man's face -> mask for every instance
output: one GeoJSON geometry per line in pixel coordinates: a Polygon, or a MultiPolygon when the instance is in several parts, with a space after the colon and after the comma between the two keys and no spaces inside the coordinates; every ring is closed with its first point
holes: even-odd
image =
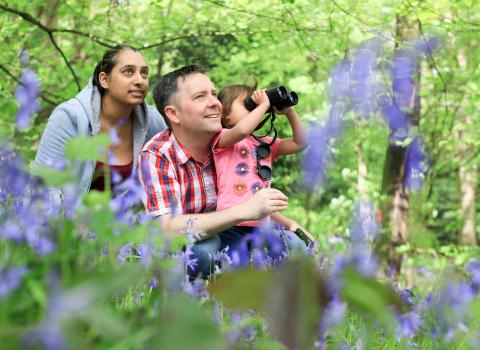
{"type": "Polygon", "coordinates": [[[180,79],[178,83],[178,91],[174,99],[174,104],[177,108],[177,117],[181,128],[185,130],[190,130],[194,133],[201,134],[215,134],[221,130],[221,122],[222,106],[217,97],[215,87],[208,77],[200,73],[194,73],[185,77],[185,80],[180,79]]]}

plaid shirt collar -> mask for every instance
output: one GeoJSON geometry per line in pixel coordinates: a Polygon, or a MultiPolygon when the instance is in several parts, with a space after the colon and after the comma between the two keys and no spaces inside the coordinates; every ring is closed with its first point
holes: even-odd
{"type": "Polygon", "coordinates": [[[172,130],[170,130],[170,139],[172,143],[176,156],[181,165],[183,165],[189,161],[190,160],[193,162],[198,163],[202,165],[208,164],[211,160],[212,158],[212,154],[210,153],[204,162],[199,162],[193,158],[186,148],[177,140],[176,139],[172,130]]]}

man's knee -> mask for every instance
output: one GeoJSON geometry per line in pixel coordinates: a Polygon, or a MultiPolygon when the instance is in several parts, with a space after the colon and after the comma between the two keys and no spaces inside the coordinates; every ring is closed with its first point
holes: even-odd
{"type": "Polygon", "coordinates": [[[214,257],[218,252],[221,248],[221,241],[218,235],[215,235],[207,239],[193,244],[191,249],[193,253],[192,259],[196,259],[187,269],[188,275],[191,277],[200,277],[205,279],[209,277],[213,272],[215,268],[215,261],[214,257]]]}

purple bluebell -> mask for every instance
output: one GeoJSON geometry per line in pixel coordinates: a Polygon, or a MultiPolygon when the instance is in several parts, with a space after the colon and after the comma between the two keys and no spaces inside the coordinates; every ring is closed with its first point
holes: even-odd
{"type": "Polygon", "coordinates": [[[120,264],[124,264],[127,260],[132,254],[132,245],[130,244],[124,244],[119,250],[117,256],[117,260],[120,264]]]}
{"type": "Polygon", "coordinates": [[[325,308],[321,319],[317,329],[318,339],[316,343],[316,349],[322,350],[326,348],[325,338],[328,331],[333,327],[334,327],[342,322],[345,316],[346,312],[346,308],[345,304],[341,299],[337,291],[333,295],[332,299],[329,303],[325,308]]]}
{"type": "Polygon", "coordinates": [[[400,295],[403,303],[406,305],[411,306],[414,304],[413,296],[413,292],[409,288],[405,288],[400,291],[400,295]]]}
{"type": "Polygon", "coordinates": [[[420,63],[415,52],[411,50],[397,50],[393,57],[390,70],[392,79],[393,102],[401,111],[409,113],[413,110],[415,102],[415,97],[417,93],[415,85],[415,81],[416,81],[420,63]]]}
{"type": "Polygon", "coordinates": [[[467,272],[469,272],[471,276],[471,287],[474,292],[478,294],[480,290],[480,260],[471,260],[473,261],[469,261],[466,267],[467,272]]]}
{"type": "Polygon", "coordinates": [[[27,274],[28,270],[25,266],[17,266],[15,267],[5,268],[0,271],[0,299],[4,300],[14,291],[20,286],[21,279],[27,274]]]}
{"type": "Polygon", "coordinates": [[[421,317],[418,313],[414,312],[410,312],[405,314],[397,316],[397,320],[398,324],[395,332],[397,340],[404,338],[410,339],[414,337],[423,325],[423,322],[421,317]]]}
{"type": "Polygon", "coordinates": [[[357,116],[361,118],[366,118],[373,114],[377,109],[377,98],[380,93],[380,84],[377,83],[379,72],[378,62],[382,51],[382,41],[378,38],[373,38],[363,43],[355,52],[351,60],[351,72],[352,88],[351,92],[352,98],[352,104],[357,116]]]}
{"type": "Polygon", "coordinates": [[[437,50],[441,48],[442,42],[440,38],[435,36],[433,37],[423,37],[423,38],[416,41],[413,46],[414,49],[419,52],[428,55],[437,50]]]}
{"type": "Polygon", "coordinates": [[[155,247],[153,243],[149,241],[136,245],[135,249],[140,261],[144,266],[149,266],[151,263],[155,254],[155,247]]]}
{"type": "Polygon", "coordinates": [[[406,140],[410,132],[410,127],[411,129],[409,118],[407,113],[402,111],[391,99],[387,97],[383,97],[380,102],[382,114],[389,127],[391,133],[389,137],[389,141],[392,145],[406,140]]]}
{"type": "Polygon", "coordinates": [[[330,111],[326,122],[323,126],[318,123],[312,124],[309,132],[307,136],[309,147],[308,151],[303,160],[303,183],[308,189],[313,190],[319,185],[324,183],[327,168],[333,157],[333,152],[332,150],[334,142],[340,135],[343,129],[343,114],[345,111],[344,107],[337,105],[333,105],[330,111]]]}
{"type": "Polygon", "coordinates": [[[201,279],[196,279],[190,282],[187,276],[183,283],[183,290],[189,295],[193,297],[198,299],[202,298],[204,299],[208,297],[208,292],[205,285],[205,280],[201,279]]]}
{"type": "Polygon", "coordinates": [[[406,151],[405,158],[405,165],[404,186],[413,191],[421,189],[428,169],[428,160],[421,139],[417,136],[408,146],[406,151]]]}
{"type": "Polygon", "coordinates": [[[198,260],[195,256],[194,252],[192,251],[192,247],[189,243],[183,253],[185,267],[190,270],[194,271],[198,264],[198,260]]]}
{"type": "Polygon", "coordinates": [[[24,239],[23,230],[21,226],[16,222],[15,222],[10,218],[5,221],[3,225],[0,229],[0,237],[14,242],[17,243],[23,243],[24,239]]]}
{"type": "Polygon", "coordinates": [[[17,128],[21,130],[26,128],[30,126],[31,122],[30,117],[38,111],[40,107],[40,105],[37,100],[39,92],[39,83],[37,78],[34,72],[28,68],[24,70],[21,78],[21,82],[17,88],[15,92],[15,96],[19,106],[16,117],[16,124],[17,128]]]}
{"type": "Polygon", "coordinates": [[[245,267],[249,265],[250,259],[250,253],[248,247],[248,237],[244,237],[244,239],[236,247],[229,252],[231,258],[232,264],[235,267],[245,267]]]}
{"type": "Polygon", "coordinates": [[[373,203],[367,199],[357,199],[355,206],[355,213],[353,221],[351,225],[350,234],[350,240],[353,246],[364,245],[369,246],[379,237],[379,224],[377,220],[376,209],[373,203]]]}
{"type": "Polygon", "coordinates": [[[351,75],[351,61],[347,60],[342,60],[341,62],[333,67],[330,73],[330,98],[332,105],[340,102],[345,104],[349,104],[351,96],[352,86],[353,85],[351,75]]]}

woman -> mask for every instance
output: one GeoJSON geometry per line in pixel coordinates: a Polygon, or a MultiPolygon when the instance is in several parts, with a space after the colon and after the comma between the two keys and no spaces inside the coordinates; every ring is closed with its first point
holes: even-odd
{"type": "MultiPolygon", "coordinates": [[[[115,136],[109,150],[108,163],[111,173],[115,173],[123,179],[129,177],[137,165],[138,155],[146,141],[166,127],[164,122],[159,113],[152,107],[145,104],[144,99],[148,89],[148,67],[142,55],[135,49],[127,45],[119,45],[104,53],[102,60],[98,63],[88,84],[75,98],[61,104],[55,109],[50,117],[41,139],[35,160],[35,165],[54,166],[65,162],[65,146],[68,141],[81,135],[93,136],[103,133],[115,136]]],[[[104,163],[91,161],[75,165],[75,174],[78,178],[78,182],[80,194],[79,201],[91,189],[103,190],[104,179],[103,174],[104,163]]]]}

